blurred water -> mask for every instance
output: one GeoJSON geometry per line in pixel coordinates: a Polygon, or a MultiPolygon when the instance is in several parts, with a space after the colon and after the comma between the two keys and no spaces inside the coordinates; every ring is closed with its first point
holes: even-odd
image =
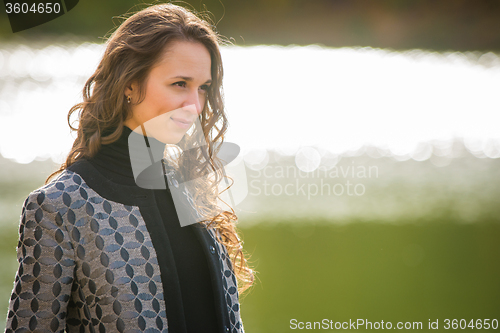
{"type": "MultiPolygon", "coordinates": [[[[400,160],[412,158],[418,161],[426,160],[433,155],[450,155],[452,138],[463,140],[468,150],[478,157],[500,157],[500,135],[496,125],[500,122],[500,102],[497,97],[500,84],[500,58],[494,53],[439,53],[414,50],[403,52],[366,48],[347,48],[333,49],[316,46],[299,47],[256,46],[251,47],[222,47],[225,70],[225,94],[230,125],[227,139],[240,145],[248,163],[259,164],[264,155],[254,152],[272,148],[284,154],[295,155],[301,148],[312,147],[307,154],[300,153],[296,164],[303,170],[312,170],[328,157],[325,153],[338,154],[368,146],[379,147],[374,153],[395,157],[400,160]]],[[[5,157],[23,163],[46,158],[61,162],[71,146],[72,140],[66,120],[68,109],[79,101],[84,82],[96,67],[104,50],[103,45],[85,44],[40,45],[0,44],[0,118],[3,128],[0,132],[0,153],[5,157]]]]}

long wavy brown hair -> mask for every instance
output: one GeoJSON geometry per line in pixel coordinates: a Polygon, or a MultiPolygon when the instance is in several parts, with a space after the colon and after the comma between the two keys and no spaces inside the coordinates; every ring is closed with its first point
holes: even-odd
{"type": "Polygon", "coordinates": [[[206,19],[200,18],[185,8],[171,4],[158,4],[139,11],[127,18],[110,36],[102,59],[93,75],[87,80],[83,89],[83,102],[73,105],[68,114],[68,122],[71,129],[78,132],[70,153],[60,168],[48,177],[46,182],[80,159],[93,158],[101,146],[115,142],[122,134],[125,120],[131,115],[131,109],[124,93],[127,85],[131,82],[137,82],[139,86],[139,103],[145,98],[145,82],[153,66],[158,62],[166,47],[174,41],[187,41],[198,42],[204,45],[210,53],[212,82],[208,91],[205,105],[199,117],[201,128],[185,135],[177,145],[183,153],[175,161],[177,168],[184,178],[195,179],[189,192],[193,194],[194,203],[201,215],[208,218],[202,223],[208,227],[213,227],[220,242],[226,247],[239,283],[239,291],[242,292],[252,285],[254,278],[254,273],[248,265],[235,224],[237,217],[229,205],[230,211],[218,209],[219,185],[224,178],[222,163],[216,155],[221,146],[228,125],[222,95],[222,84],[223,70],[219,44],[226,42],[215,31],[206,19]],[[75,128],[70,121],[76,111],[78,116],[78,124],[75,128]],[[200,145],[202,139],[206,144],[200,145]]]}

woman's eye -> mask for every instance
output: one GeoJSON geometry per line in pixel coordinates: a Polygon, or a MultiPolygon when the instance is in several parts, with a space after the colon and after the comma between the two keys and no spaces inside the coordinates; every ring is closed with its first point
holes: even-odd
{"type": "Polygon", "coordinates": [[[211,85],[204,85],[200,86],[200,89],[206,92],[207,91],[209,90],[210,86],[211,85]]]}
{"type": "Polygon", "coordinates": [[[182,81],[178,81],[180,82],[176,82],[172,85],[178,85],[176,86],[184,87],[186,86],[186,82],[182,81]]]}

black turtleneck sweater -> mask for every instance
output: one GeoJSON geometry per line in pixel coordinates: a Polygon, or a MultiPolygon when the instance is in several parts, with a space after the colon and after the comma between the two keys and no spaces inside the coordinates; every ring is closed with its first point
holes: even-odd
{"type": "MultiPolygon", "coordinates": [[[[177,321],[185,320],[188,332],[216,332],[217,322],[213,290],[210,277],[208,264],[198,240],[192,229],[193,225],[181,227],[176,212],[172,197],[168,189],[153,190],[166,232],[162,237],[168,238],[171,245],[180,282],[185,319],[171,314],[177,311],[169,311],[168,300],[168,291],[165,296],[167,303],[167,317],[169,324],[169,332],[176,333],[171,328],[178,327],[177,321]]],[[[137,186],[133,174],[129,151],[128,139],[129,135],[140,135],[131,131],[128,127],[124,127],[123,133],[119,140],[111,144],[102,146],[97,155],[88,161],[103,175],[112,182],[122,185],[137,186]]],[[[156,140],[148,138],[151,145],[165,146],[156,140]]],[[[168,270],[161,267],[162,271],[168,270]]]]}

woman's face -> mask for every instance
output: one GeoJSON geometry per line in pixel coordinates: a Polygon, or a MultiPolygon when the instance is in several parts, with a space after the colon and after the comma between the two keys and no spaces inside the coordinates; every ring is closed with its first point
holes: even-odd
{"type": "Polygon", "coordinates": [[[197,119],[204,107],[207,96],[207,91],[211,83],[211,59],[210,54],[206,47],[199,42],[175,41],[167,47],[156,66],[152,68],[145,82],[145,97],[141,103],[136,104],[139,98],[138,86],[136,82],[130,84],[125,90],[125,97],[131,96],[131,116],[123,123],[133,131],[143,134],[140,125],[144,125],[147,135],[167,144],[177,144],[197,119]]]}

